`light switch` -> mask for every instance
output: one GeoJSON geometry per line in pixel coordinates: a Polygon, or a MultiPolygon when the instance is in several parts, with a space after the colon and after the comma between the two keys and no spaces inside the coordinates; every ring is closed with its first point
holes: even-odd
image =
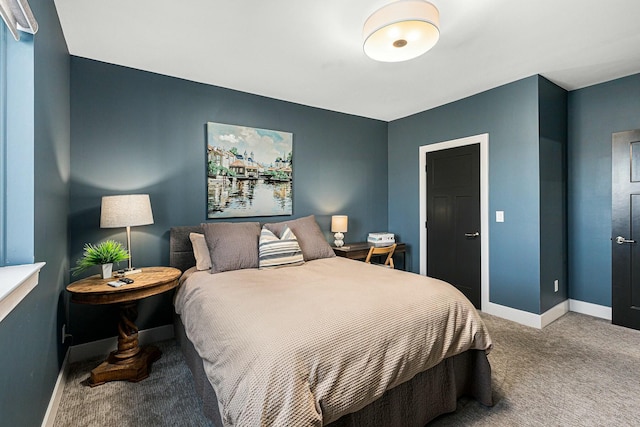
{"type": "Polygon", "coordinates": [[[504,222],[504,211],[496,211],[496,222],[504,222]]]}

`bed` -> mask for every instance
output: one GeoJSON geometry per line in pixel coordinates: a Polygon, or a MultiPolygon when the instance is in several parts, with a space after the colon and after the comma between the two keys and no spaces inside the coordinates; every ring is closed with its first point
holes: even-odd
{"type": "Polygon", "coordinates": [[[333,256],[314,218],[310,217],[267,225],[254,223],[250,226],[207,223],[200,226],[174,227],[170,233],[170,265],[185,271],[174,300],[176,337],[181,346],[203,404],[204,414],[217,426],[273,425],[288,426],[422,426],[441,414],[454,411],[458,397],[467,395],[490,407],[492,403],[490,366],[486,356],[493,345],[484,324],[471,304],[452,286],[434,279],[333,256]],[[236,245],[246,235],[253,240],[259,266],[269,265],[271,253],[262,260],[263,233],[270,227],[277,242],[281,233],[291,232],[305,256],[287,257],[286,266],[277,268],[255,268],[255,258],[246,263],[252,245],[236,245]],[[209,269],[199,268],[203,249],[211,253],[209,269]],[[228,265],[220,269],[220,258],[228,265]]]}

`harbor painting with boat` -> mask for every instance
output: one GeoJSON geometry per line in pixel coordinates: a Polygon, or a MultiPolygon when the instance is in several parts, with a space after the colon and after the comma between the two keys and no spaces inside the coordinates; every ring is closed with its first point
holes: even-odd
{"type": "Polygon", "coordinates": [[[292,190],[293,178],[292,145],[293,133],[209,122],[207,126],[207,215],[208,219],[262,216],[291,215],[293,202],[292,190]]]}

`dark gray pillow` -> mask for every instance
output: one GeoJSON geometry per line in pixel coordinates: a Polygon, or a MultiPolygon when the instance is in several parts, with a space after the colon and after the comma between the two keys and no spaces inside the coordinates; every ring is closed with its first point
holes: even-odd
{"type": "Polygon", "coordinates": [[[287,225],[297,238],[299,244],[305,261],[324,258],[335,257],[335,254],[329,244],[326,240],[320,228],[315,219],[314,215],[309,216],[287,221],[276,223],[269,223],[265,224],[266,228],[271,231],[279,237],[281,236],[284,226],[287,225]]]}
{"type": "Polygon", "coordinates": [[[215,223],[201,223],[209,251],[211,262],[211,273],[215,273],[250,268],[258,268],[258,245],[261,228],[259,222],[252,222],[230,223],[219,222],[215,223]]]}

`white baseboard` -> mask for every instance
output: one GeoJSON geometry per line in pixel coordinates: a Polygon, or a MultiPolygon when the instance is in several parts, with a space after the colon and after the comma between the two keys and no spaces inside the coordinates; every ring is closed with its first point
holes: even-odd
{"type": "Polygon", "coordinates": [[[482,311],[489,314],[499,317],[524,325],[540,329],[541,325],[540,315],[535,314],[494,303],[488,302],[490,303],[484,305],[482,311]]]}
{"type": "Polygon", "coordinates": [[[541,318],[541,329],[558,319],[563,316],[570,311],[570,305],[567,299],[548,310],[540,316],[541,318]]]}
{"type": "Polygon", "coordinates": [[[66,384],[67,374],[66,368],[68,364],[69,350],[67,350],[53,391],[42,423],[42,427],[53,427],[57,412],[62,396],[66,384]]]}
{"type": "Polygon", "coordinates": [[[523,325],[539,329],[541,329],[561,317],[569,311],[569,305],[568,301],[564,301],[540,315],[490,302],[484,307],[482,311],[488,314],[494,315],[523,325]]]}
{"type": "Polygon", "coordinates": [[[569,299],[558,304],[540,315],[489,302],[482,311],[488,314],[494,315],[523,325],[541,329],[558,319],[570,311],[588,315],[608,320],[611,320],[611,308],[604,306],[577,300],[569,299]]]}
{"type": "MultiPolygon", "coordinates": [[[[48,406],[41,427],[52,427],[54,423],[57,412],[63,393],[67,378],[67,369],[69,364],[79,361],[99,356],[107,356],[109,353],[117,348],[117,337],[113,337],[105,339],[78,345],[69,347],[64,359],[48,406]]],[[[174,330],[173,325],[166,325],[158,327],[144,330],[138,332],[139,345],[146,345],[151,343],[170,339],[174,337],[174,330]]]]}
{"type": "Polygon", "coordinates": [[[612,320],[612,308],[610,307],[595,304],[577,300],[571,299],[569,301],[570,307],[570,311],[588,315],[608,320],[612,320]]]}

